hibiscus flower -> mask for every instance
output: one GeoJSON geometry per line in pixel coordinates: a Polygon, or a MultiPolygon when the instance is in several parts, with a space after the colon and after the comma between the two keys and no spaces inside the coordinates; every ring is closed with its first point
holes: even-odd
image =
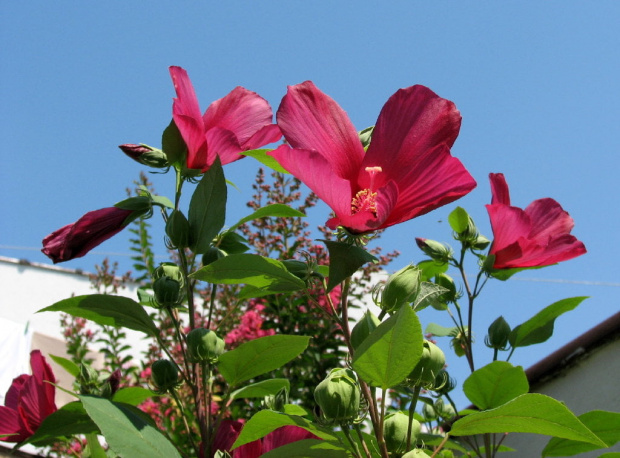
{"type": "Polygon", "coordinates": [[[223,165],[243,158],[240,152],[255,149],[281,139],[281,134],[277,125],[272,124],[273,114],[268,102],[257,94],[242,87],[237,87],[224,97],[212,103],[202,115],[193,86],[186,71],[182,67],[172,66],[170,72],[177,96],[173,103],[173,119],[187,146],[187,168],[206,171],[214,162],[217,155],[223,165]]]}
{"type": "Polygon", "coordinates": [[[332,229],[342,226],[354,233],[365,233],[388,227],[414,218],[455,200],[470,192],[477,184],[458,159],[451,156],[450,150],[460,130],[461,116],[453,103],[438,96],[428,88],[418,85],[399,90],[389,98],[380,113],[366,152],[356,130],[344,110],[332,99],[319,90],[311,81],[289,87],[277,113],[277,122],[288,143],[269,153],[288,171],[303,182],[333,209],[335,216],[325,223],[332,229]]]}
{"type": "Polygon", "coordinates": [[[491,173],[490,178],[492,193],[492,203],[486,206],[490,219],[494,238],[489,254],[495,256],[493,269],[540,267],[571,259],[586,253],[585,245],[570,233],[574,225],[574,221],[558,202],[550,198],[537,199],[523,209],[511,205],[509,191],[504,175],[491,173]]]}
{"type": "Polygon", "coordinates": [[[55,383],[54,374],[39,350],[31,351],[30,363],[32,370],[32,375],[23,374],[14,379],[5,397],[5,406],[0,406],[0,440],[11,442],[21,442],[32,436],[45,418],[57,410],[55,403],[55,386],[50,383],[55,383]]]}

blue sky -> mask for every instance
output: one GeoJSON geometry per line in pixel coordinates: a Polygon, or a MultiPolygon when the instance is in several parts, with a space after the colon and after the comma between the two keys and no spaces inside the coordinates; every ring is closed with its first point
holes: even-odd
{"type": "MultiPolygon", "coordinates": [[[[479,301],[479,343],[488,325],[502,313],[513,327],[541,308],[564,297],[591,295],[576,311],[558,320],[556,334],[548,344],[517,352],[512,362],[529,365],[618,311],[618,226],[618,148],[616,139],[620,117],[620,36],[617,32],[620,4],[614,0],[591,3],[573,1],[437,2],[401,1],[381,2],[285,1],[179,2],[75,2],[61,1],[3,2],[0,32],[2,47],[2,165],[0,171],[3,211],[0,227],[0,255],[47,263],[40,251],[42,237],[93,209],[109,206],[125,197],[125,190],[144,168],[122,155],[116,145],[142,142],[159,146],[161,132],[170,120],[173,91],[167,66],[180,65],[188,70],[203,108],[239,84],[260,94],[276,109],[288,85],[311,79],[345,109],[358,129],[374,124],[382,104],[399,88],[421,83],[456,103],[463,116],[461,133],[453,149],[478,182],[478,188],[458,202],[388,230],[379,244],[387,250],[397,248],[403,253],[392,269],[423,259],[413,240],[418,236],[450,242],[447,214],[458,204],[467,209],[487,236],[491,235],[484,204],[490,202],[488,172],[504,172],[509,183],[514,204],[523,207],[538,197],[555,197],[577,222],[573,233],[585,243],[589,254],[557,266],[519,274],[509,283],[491,282],[479,301]]],[[[226,168],[227,175],[241,190],[231,192],[229,224],[244,215],[256,163],[245,159],[226,168]]],[[[128,233],[122,233],[83,258],[66,263],[66,267],[90,270],[109,253],[128,253],[128,233]]],[[[172,196],[173,176],[151,175],[160,194],[172,196]]],[[[319,206],[310,216],[311,223],[324,223],[328,209],[319,206]]],[[[433,320],[448,326],[447,316],[428,314],[421,316],[424,325],[433,320]]],[[[450,355],[447,362],[459,372],[465,364],[450,355]]],[[[128,256],[112,257],[129,269],[128,256]]]]}

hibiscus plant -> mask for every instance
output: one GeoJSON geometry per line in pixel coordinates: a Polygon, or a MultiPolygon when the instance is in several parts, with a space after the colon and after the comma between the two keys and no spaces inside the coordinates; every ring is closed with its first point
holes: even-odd
{"type": "MultiPolygon", "coordinates": [[[[507,433],[537,433],[553,437],[543,454],[550,457],[568,443],[582,444],[582,449],[605,448],[610,444],[579,419],[561,401],[530,392],[525,370],[509,361],[516,348],[548,340],[554,319],[579,305],[585,297],[562,299],[513,328],[500,315],[486,331],[485,343],[493,350],[493,360],[484,366],[474,356],[475,303],[488,281],[505,281],[520,270],[548,266],[586,253],[584,245],[571,234],[573,220],[554,199],[538,199],[524,209],[513,206],[503,174],[490,174],[493,201],[487,207],[494,237],[483,237],[470,215],[459,206],[450,213],[449,222],[457,248],[420,236],[415,242],[428,259],[402,267],[384,279],[370,274],[391,259],[366,248],[375,234],[455,201],[473,190],[477,183],[451,149],[460,131],[461,116],[454,103],[419,85],[399,90],[387,100],[374,126],[358,132],[343,109],[309,81],[288,88],[274,119],[269,103],[257,94],[240,87],[210,105],[203,115],[185,69],[170,67],[175,93],[171,122],[163,133],[161,149],[143,144],[121,144],[122,151],[141,164],[175,176],[172,200],[156,194],[146,186],[113,206],[94,211],[43,238],[43,252],[57,263],[80,257],[130,224],[160,214],[174,261],[149,268],[150,279],[135,299],[105,293],[67,298],[40,311],[61,312],[102,325],[136,330],[151,338],[162,356],[149,363],[150,387],[118,387],[119,372],[90,386],[86,382],[99,379],[75,362],[57,360],[80,381],[74,401],[57,409],[50,398],[55,378],[40,355],[33,354],[33,376],[19,376],[10,389],[0,422],[2,440],[41,446],[63,437],[86,438],[84,456],[212,457],[297,456],[412,457],[493,456],[506,449],[501,443],[507,433]],[[248,156],[273,169],[277,199],[256,199],[250,214],[226,228],[227,186],[223,166],[248,156]],[[332,209],[321,240],[305,246],[301,222],[308,205],[294,208],[286,195],[297,191],[300,181],[332,209]],[[449,337],[453,355],[466,358],[471,372],[462,387],[472,406],[460,411],[449,394],[456,386],[447,369],[442,337],[449,337]],[[429,323],[424,332],[417,313],[428,306],[448,313],[455,325],[450,329],[429,323]],[[170,401],[163,422],[156,422],[136,406],[164,397],[170,401]],[[275,221],[281,238],[269,238],[262,223],[275,221]],[[465,272],[468,259],[474,259],[479,270],[473,275],[465,272]],[[182,204],[182,191],[194,184],[188,204],[182,204]],[[174,416],[183,432],[166,429],[174,416]],[[327,328],[332,343],[316,342],[327,328]],[[294,178],[297,187],[287,188],[285,176],[294,178]],[[238,310],[241,304],[251,304],[245,315],[238,310]],[[168,325],[153,319],[154,310],[168,325]],[[264,148],[284,138],[275,149],[264,148]],[[365,295],[359,284],[370,285],[365,295]],[[363,313],[352,313],[355,303],[363,313]]],[[[275,196],[259,174],[256,191],[275,196]]],[[[615,414],[593,411],[594,420],[615,414]]]]}

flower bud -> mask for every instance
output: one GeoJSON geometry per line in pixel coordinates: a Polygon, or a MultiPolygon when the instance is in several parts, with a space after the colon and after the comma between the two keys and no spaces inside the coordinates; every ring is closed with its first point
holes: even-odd
{"type": "Polygon", "coordinates": [[[455,302],[459,297],[455,283],[451,276],[444,273],[438,273],[435,277],[435,283],[440,286],[449,290],[443,294],[439,297],[439,301],[446,303],[455,302]]]}
{"type": "Polygon", "coordinates": [[[456,412],[454,408],[450,403],[446,403],[441,397],[435,403],[434,408],[438,415],[442,418],[446,420],[450,420],[452,418],[456,416],[456,412]]]}
{"type": "Polygon", "coordinates": [[[401,458],[428,458],[429,455],[425,453],[422,449],[414,449],[401,456],[403,457],[401,458]]]}
{"type": "Polygon", "coordinates": [[[161,359],[153,362],[151,369],[151,379],[154,386],[159,392],[164,392],[172,390],[179,384],[179,375],[178,370],[175,364],[169,360],[165,359],[161,359]]]}
{"type": "Polygon", "coordinates": [[[448,371],[442,370],[437,374],[432,390],[439,394],[444,395],[452,391],[456,386],[456,380],[448,375],[448,371]]]}
{"type": "Polygon", "coordinates": [[[187,219],[181,211],[174,210],[169,217],[166,223],[165,231],[173,247],[182,248],[189,246],[189,224],[187,219]]]}
{"type": "MultiPolygon", "coordinates": [[[[401,411],[387,415],[384,422],[384,436],[388,451],[394,454],[400,454],[406,451],[407,441],[407,436],[409,424],[409,416],[401,411]]],[[[416,420],[412,418],[411,443],[415,444],[421,431],[421,424],[416,420]]]]}
{"type": "Polygon", "coordinates": [[[483,250],[487,248],[490,243],[490,240],[484,236],[480,235],[479,235],[476,240],[473,244],[473,248],[477,250],[483,250]]]}
{"type": "Polygon", "coordinates": [[[189,332],[187,336],[187,349],[188,357],[191,362],[204,362],[215,363],[219,357],[224,351],[224,342],[214,331],[204,328],[196,328],[189,332]]]}
{"type": "Polygon", "coordinates": [[[419,290],[420,286],[420,270],[415,266],[409,265],[389,276],[382,294],[381,308],[387,312],[396,310],[403,304],[413,301],[419,290]]]}
{"type": "Polygon", "coordinates": [[[416,238],[416,243],[423,252],[434,260],[439,262],[446,263],[452,258],[452,249],[448,246],[439,242],[433,240],[421,238],[416,238]]]}
{"type": "Polygon", "coordinates": [[[270,395],[265,397],[263,403],[265,407],[271,410],[279,412],[284,412],[284,406],[289,403],[289,395],[287,387],[283,387],[274,395],[270,395]]]}
{"type": "Polygon", "coordinates": [[[374,129],[375,126],[371,126],[364,129],[358,133],[359,138],[365,150],[367,150],[367,149],[370,144],[372,136],[374,129]]]}
{"type": "Polygon", "coordinates": [[[153,284],[153,289],[155,300],[160,307],[173,307],[178,305],[182,302],[184,295],[183,289],[184,285],[184,281],[183,276],[179,267],[173,263],[162,263],[153,273],[152,277],[154,281],[153,284]]]}
{"type": "Polygon", "coordinates": [[[202,259],[202,265],[205,266],[209,265],[214,262],[226,256],[226,255],[223,251],[216,247],[213,246],[208,249],[206,253],[203,254],[202,259]]]}
{"type": "Polygon", "coordinates": [[[101,390],[101,396],[110,399],[117,392],[120,386],[121,377],[121,373],[120,369],[116,369],[108,378],[104,383],[101,390]]]}
{"type": "Polygon", "coordinates": [[[506,350],[508,345],[509,337],[511,330],[509,325],[501,315],[489,326],[488,330],[488,334],[485,339],[485,343],[488,347],[493,348],[497,350],[506,350]]]}
{"type": "Polygon", "coordinates": [[[379,326],[380,322],[378,318],[368,309],[364,314],[360,321],[354,326],[351,332],[351,343],[353,348],[357,349],[361,344],[372,332],[375,329],[379,326]]]}
{"type": "Polygon", "coordinates": [[[357,418],[360,407],[360,390],[355,373],[351,369],[337,368],[332,370],[328,376],[316,386],[314,393],[314,397],[322,412],[323,418],[338,422],[351,421],[357,418]]]}
{"type": "Polygon", "coordinates": [[[123,144],[118,147],[128,156],[137,162],[141,164],[156,168],[165,168],[168,164],[168,160],[166,154],[161,150],[156,149],[146,145],[128,144],[123,144]]]}
{"type": "Polygon", "coordinates": [[[438,418],[438,414],[433,405],[425,403],[424,404],[422,410],[422,416],[424,417],[425,421],[433,421],[437,419],[438,418]]]}
{"type": "Polygon", "coordinates": [[[434,384],[437,375],[443,368],[445,364],[445,356],[442,350],[433,343],[429,341],[424,341],[423,346],[423,352],[421,358],[408,377],[414,385],[423,386],[430,386],[434,384]]]}
{"type": "Polygon", "coordinates": [[[85,363],[81,363],[79,367],[79,373],[76,378],[76,380],[79,385],[79,390],[80,394],[94,394],[98,395],[100,391],[101,387],[101,383],[99,380],[99,374],[97,370],[93,368],[90,364],[85,363]]]}

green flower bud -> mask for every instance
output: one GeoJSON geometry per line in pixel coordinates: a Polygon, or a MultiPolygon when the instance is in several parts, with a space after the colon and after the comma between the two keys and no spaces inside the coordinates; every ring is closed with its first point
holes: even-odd
{"type": "Polygon", "coordinates": [[[166,392],[175,389],[179,383],[179,373],[176,365],[169,360],[165,359],[161,359],[153,362],[151,369],[151,379],[154,386],[159,392],[166,392]]]}
{"type": "Polygon", "coordinates": [[[316,386],[314,393],[314,397],[322,412],[322,415],[325,419],[339,422],[356,420],[360,407],[360,398],[361,394],[355,373],[349,369],[337,368],[332,370],[328,376],[316,386]]]}
{"type": "Polygon", "coordinates": [[[191,362],[204,362],[215,363],[224,351],[224,342],[215,332],[205,328],[195,328],[187,336],[187,349],[188,357],[191,362]]]}
{"type": "Polygon", "coordinates": [[[206,266],[226,256],[226,255],[223,251],[216,247],[210,247],[207,252],[203,254],[202,261],[203,266],[206,266]]]}
{"type": "Polygon", "coordinates": [[[451,276],[444,273],[438,273],[435,278],[435,283],[440,286],[447,289],[448,291],[440,296],[439,299],[441,302],[447,303],[456,301],[459,297],[455,283],[451,276]]]}
{"type": "MultiPolygon", "coordinates": [[[[389,453],[400,454],[406,451],[407,441],[407,435],[409,424],[409,416],[401,411],[387,415],[384,422],[384,436],[389,453]]],[[[416,443],[421,431],[421,424],[416,420],[412,418],[411,441],[412,445],[416,443]]]]}
{"type": "Polygon", "coordinates": [[[401,456],[403,457],[401,458],[427,458],[430,456],[421,449],[414,449],[401,456]]]}
{"type": "Polygon", "coordinates": [[[448,371],[442,370],[437,374],[432,390],[439,394],[444,395],[452,391],[456,386],[456,380],[448,375],[448,371]]]}
{"type": "Polygon", "coordinates": [[[465,333],[459,332],[451,339],[450,344],[454,351],[457,356],[460,357],[464,356],[466,354],[467,342],[467,338],[465,333]]]}
{"type": "Polygon", "coordinates": [[[155,168],[163,168],[167,166],[168,159],[165,153],[161,150],[153,148],[147,145],[129,144],[123,144],[118,147],[128,156],[137,162],[144,165],[155,168]]]}
{"type": "Polygon", "coordinates": [[[378,318],[368,309],[364,314],[360,321],[356,324],[352,330],[351,335],[351,343],[354,349],[357,349],[361,344],[372,332],[375,329],[379,326],[380,322],[378,318]]]}
{"type": "Polygon", "coordinates": [[[423,352],[421,358],[408,377],[414,385],[423,386],[432,386],[434,383],[437,375],[443,368],[445,364],[445,356],[442,350],[433,343],[429,341],[425,341],[423,344],[423,352]]]}
{"type": "Polygon", "coordinates": [[[456,412],[453,406],[449,403],[443,402],[445,401],[441,398],[435,402],[435,410],[442,419],[449,420],[456,416],[456,412]]]}
{"type": "Polygon", "coordinates": [[[371,126],[369,127],[364,129],[358,133],[360,141],[366,151],[371,141],[372,136],[374,129],[375,126],[371,126]]]}
{"type": "Polygon", "coordinates": [[[433,240],[421,238],[416,238],[416,243],[423,252],[434,260],[439,262],[446,263],[451,259],[453,254],[452,249],[448,246],[439,242],[433,240]]]}
{"type": "Polygon", "coordinates": [[[476,240],[473,244],[473,248],[477,250],[483,250],[487,248],[490,243],[491,243],[489,239],[484,236],[480,235],[479,235],[476,240]]]}
{"type": "Polygon", "coordinates": [[[488,334],[485,339],[485,343],[488,347],[493,348],[497,350],[506,350],[508,346],[509,336],[511,332],[511,329],[509,325],[501,315],[489,326],[488,330],[488,334]]]}
{"type": "Polygon", "coordinates": [[[86,363],[81,363],[79,367],[79,373],[76,379],[79,386],[80,394],[99,394],[102,382],[99,379],[99,372],[90,365],[86,363]]]}
{"type": "Polygon", "coordinates": [[[289,395],[287,387],[283,387],[274,395],[270,395],[265,397],[263,403],[265,407],[274,411],[283,412],[284,410],[284,406],[289,403],[289,395]]]}
{"type": "Polygon", "coordinates": [[[189,224],[187,219],[181,211],[174,210],[169,217],[166,223],[165,231],[173,247],[182,248],[189,246],[189,224]]]}
{"type": "Polygon", "coordinates": [[[428,404],[424,403],[422,410],[422,416],[424,417],[425,421],[433,421],[437,419],[438,419],[438,414],[433,405],[428,404]]]}
{"type": "Polygon", "coordinates": [[[184,295],[184,281],[183,276],[179,267],[172,263],[162,263],[154,272],[152,276],[153,280],[153,289],[155,300],[160,307],[174,307],[178,305],[182,302],[184,295]]]}
{"type": "Polygon", "coordinates": [[[420,287],[420,270],[415,266],[409,265],[390,275],[387,281],[382,294],[381,308],[387,312],[396,310],[403,304],[413,301],[417,295],[420,287]]]}

